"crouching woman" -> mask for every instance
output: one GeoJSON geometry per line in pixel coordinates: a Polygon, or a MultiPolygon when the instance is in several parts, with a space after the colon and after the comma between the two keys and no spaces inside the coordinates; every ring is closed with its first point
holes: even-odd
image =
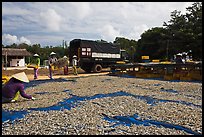
{"type": "Polygon", "coordinates": [[[23,97],[29,99],[35,100],[35,98],[30,95],[27,95],[24,90],[24,83],[28,83],[29,81],[25,73],[24,72],[20,72],[22,73],[19,73],[12,75],[10,80],[6,83],[5,84],[2,88],[2,103],[13,102],[17,101],[18,99],[19,94],[23,97]]]}

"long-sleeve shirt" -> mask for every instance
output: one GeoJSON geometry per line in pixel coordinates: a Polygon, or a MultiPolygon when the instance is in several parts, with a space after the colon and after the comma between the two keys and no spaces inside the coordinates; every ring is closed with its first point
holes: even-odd
{"type": "Polygon", "coordinates": [[[31,95],[27,95],[24,91],[24,84],[21,82],[13,78],[12,78],[8,81],[9,82],[5,84],[3,88],[2,86],[2,96],[6,98],[10,98],[12,99],[14,98],[16,93],[19,91],[21,96],[28,99],[31,99],[32,97],[31,95]]]}
{"type": "Polygon", "coordinates": [[[39,59],[38,57],[34,59],[33,62],[35,65],[39,67],[40,65],[40,57],[39,59]]]}

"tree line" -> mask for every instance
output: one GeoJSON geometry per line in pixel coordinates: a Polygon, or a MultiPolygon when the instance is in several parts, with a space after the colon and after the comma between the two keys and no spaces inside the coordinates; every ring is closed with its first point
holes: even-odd
{"type": "MultiPolygon", "coordinates": [[[[169,21],[163,23],[163,27],[155,27],[148,30],[141,34],[141,38],[139,40],[129,39],[122,37],[116,37],[112,43],[118,44],[121,48],[126,50],[130,56],[131,61],[137,62],[141,62],[141,56],[148,56],[152,59],[169,60],[177,53],[192,51],[193,59],[196,60],[202,60],[202,2],[195,2],[191,6],[186,8],[186,13],[181,15],[181,11],[175,10],[171,13],[169,21]]],[[[18,45],[14,43],[15,44],[4,46],[2,43],[2,47],[15,48],[24,48],[28,51],[34,54],[36,53],[40,55],[41,61],[46,60],[51,52],[56,52],[58,58],[69,55],[68,50],[69,46],[59,45],[61,46],[47,46],[43,47],[39,44],[28,45],[24,43],[18,45]]],[[[102,42],[107,42],[104,40],[96,40],[102,42]]],[[[28,60],[25,61],[28,62],[28,60]]]]}
{"type": "MultiPolygon", "coordinates": [[[[187,52],[190,50],[192,51],[193,59],[196,60],[202,60],[202,3],[200,2],[195,2],[191,6],[186,8],[187,11],[186,14],[181,14],[181,11],[174,10],[176,11],[171,12],[170,20],[168,22],[164,22],[163,27],[155,27],[148,30],[141,34],[141,38],[137,41],[135,41],[136,45],[133,46],[135,51],[134,56],[134,61],[139,62],[137,61],[141,61],[141,56],[145,55],[150,56],[150,59],[157,59],[170,60],[175,54],[183,52],[187,52]]],[[[116,42],[119,40],[123,40],[123,38],[118,38],[117,37],[116,42]]],[[[132,43],[131,39],[128,43],[132,43]]],[[[129,51],[132,47],[128,47],[129,51]]]]}

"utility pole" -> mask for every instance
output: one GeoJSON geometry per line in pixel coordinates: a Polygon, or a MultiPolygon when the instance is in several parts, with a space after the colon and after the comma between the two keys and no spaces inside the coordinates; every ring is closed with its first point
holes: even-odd
{"type": "Polygon", "coordinates": [[[63,39],[62,46],[64,49],[64,41],[63,39]]]}
{"type": "Polygon", "coordinates": [[[67,48],[67,41],[65,41],[65,48],[67,48]]]}

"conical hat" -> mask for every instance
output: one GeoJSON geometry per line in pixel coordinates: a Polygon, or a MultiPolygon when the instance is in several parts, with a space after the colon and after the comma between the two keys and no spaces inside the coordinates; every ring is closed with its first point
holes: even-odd
{"type": "Polygon", "coordinates": [[[32,55],[35,57],[39,57],[39,55],[37,54],[32,55]]]}
{"type": "Polygon", "coordinates": [[[55,55],[56,53],[55,52],[51,52],[50,55],[55,55]]]}
{"type": "Polygon", "coordinates": [[[18,73],[11,76],[12,77],[23,82],[27,82],[28,84],[29,81],[25,73],[26,72],[20,72],[22,73],[18,73]]]}
{"type": "Polygon", "coordinates": [[[182,55],[181,53],[179,53],[175,55],[179,56],[183,56],[182,55]]]}

